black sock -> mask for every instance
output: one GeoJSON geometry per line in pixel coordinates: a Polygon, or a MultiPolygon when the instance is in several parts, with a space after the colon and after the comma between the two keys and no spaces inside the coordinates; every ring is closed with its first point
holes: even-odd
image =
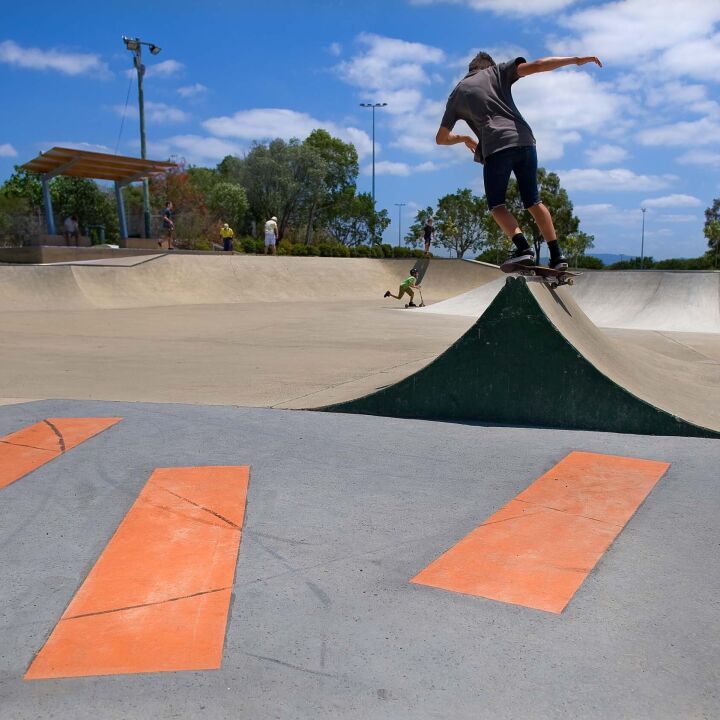
{"type": "Polygon", "coordinates": [[[555,259],[561,257],[562,253],[557,240],[547,241],[547,244],[550,256],[551,259],[555,259]]]}
{"type": "Polygon", "coordinates": [[[521,231],[512,237],[512,241],[515,245],[517,249],[521,251],[529,248],[529,243],[521,231]]]}

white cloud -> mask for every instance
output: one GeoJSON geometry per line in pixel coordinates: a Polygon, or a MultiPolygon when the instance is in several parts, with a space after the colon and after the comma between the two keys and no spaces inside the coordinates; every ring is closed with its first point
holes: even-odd
{"type": "MultiPolygon", "coordinates": [[[[412,165],[404,162],[381,161],[375,163],[375,169],[376,175],[408,176],[414,173],[429,172],[436,170],[439,166],[435,163],[431,161],[424,162],[416,165],[412,165]]],[[[364,166],[363,170],[364,174],[370,175],[372,172],[372,164],[364,166]]]]}
{"type": "Polygon", "coordinates": [[[553,13],[572,5],[577,0],[411,0],[411,4],[415,5],[448,4],[461,4],[478,11],[490,11],[497,14],[510,15],[539,15],[553,13]]]}
{"type": "MultiPolygon", "coordinates": [[[[186,122],[191,118],[190,114],[176,107],[161,103],[150,101],[146,101],[144,106],[145,108],[145,116],[148,121],[162,124],[167,123],[175,123],[186,122]]],[[[110,108],[119,115],[125,114],[131,117],[138,117],[139,113],[138,108],[133,105],[115,105],[110,108]]]]}
{"type": "Polygon", "coordinates": [[[362,51],[350,59],[337,65],[335,69],[337,73],[345,82],[360,89],[362,98],[372,102],[388,102],[388,107],[383,111],[392,114],[402,114],[415,110],[422,101],[421,87],[432,83],[432,78],[427,72],[424,66],[440,64],[445,58],[444,52],[438,48],[423,44],[363,32],[356,38],[363,47],[362,51]]]}
{"type": "Polygon", "coordinates": [[[627,98],[614,92],[610,86],[599,82],[589,72],[570,70],[556,72],[533,75],[519,81],[513,87],[513,94],[519,108],[533,129],[538,143],[538,152],[544,161],[560,158],[564,155],[566,145],[581,141],[580,131],[597,135],[611,125],[618,129],[623,128],[622,116],[629,103],[627,98]]]}
{"type": "Polygon", "coordinates": [[[177,88],[177,92],[184,98],[188,98],[203,94],[208,91],[208,87],[200,83],[194,83],[194,84],[177,88]]]}
{"type": "Polygon", "coordinates": [[[563,171],[558,171],[563,186],[569,190],[586,190],[627,192],[659,190],[666,187],[678,178],[673,175],[653,175],[637,174],[628,169],[620,168],[604,170],[589,168],[587,169],[574,169],[563,171]]]}
{"type": "Polygon", "coordinates": [[[149,143],[149,152],[157,157],[181,157],[191,164],[203,164],[209,162],[217,162],[228,155],[243,155],[244,147],[236,143],[218,138],[201,136],[193,134],[178,135],[149,143]]]}
{"type": "Polygon", "coordinates": [[[686,42],[677,44],[670,47],[663,53],[658,62],[658,70],[675,75],[686,75],[697,79],[713,81],[718,81],[717,67],[720,63],[720,32],[710,37],[693,39],[686,42]]]}
{"type": "Polygon", "coordinates": [[[617,145],[606,144],[587,149],[585,153],[591,165],[602,165],[615,164],[627,158],[628,152],[623,148],[617,145]]]}
{"type": "Polygon", "coordinates": [[[701,150],[691,150],[677,158],[677,162],[681,164],[685,164],[711,167],[720,169],[720,153],[701,150]]]}
{"type": "MultiPolygon", "coordinates": [[[[170,77],[179,73],[186,68],[184,64],[174,60],[170,59],[161,62],[148,65],[146,63],[145,79],[155,77],[170,77]]],[[[126,77],[135,77],[137,72],[134,67],[125,71],[126,77]]]]}
{"type": "Polygon", "coordinates": [[[0,62],[6,63],[27,69],[42,70],[55,70],[70,76],[85,75],[94,75],[100,77],[107,77],[111,74],[106,63],[101,60],[99,55],[88,53],[73,53],[52,49],[46,50],[29,47],[22,47],[13,41],[9,40],[0,43],[0,62]]]}
{"type": "Polygon", "coordinates": [[[47,141],[38,143],[38,147],[43,151],[48,150],[53,147],[59,147],[75,149],[101,153],[115,154],[113,150],[106,145],[84,142],[66,141],[47,141]]]}
{"type": "Polygon", "coordinates": [[[16,157],[18,153],[14,147],[9,143],[0,144],[0,157],[16,157]]]}
{"type": "Polygon", "coordinates": [[[697,207],[702,205],[701,200],[693,196],[682,194],[673,194],[665,196],[643,200],[641,204],[643,207],[654,208],[677,207],[697,207]]]}
{"type": "Polygon", "coordinates": [[[328,52],[332,55],[336,57],[342,54],[343,47],[341,43],[337,42],[332,42],[328,48],[328,52]]]}
{"type": "MultiPolygon", "coordinates": [[[[222,137],[231,137],[249,140],[263,140],[275,138],[289,139],[294,137],[302,139],[306,137],[315,129],[325,129],[333,135],[354,144],[360,156],[368,155],[372,148],[372,141],[368,134],[358,128],[340,126],[333,122],[319,120],[307,114],[288,109],[276,108],[260,108],[235,112],[235,115],[210,118],[202,123],[207,130],[214,135],[222,137]]],[[[380,146],[376,141],[376,154],[380,146]]]]}
{"type": "Polygon", "coordinates": [[[702,221],[700,217],[694,215],[688,214],[664,214],[659,217],[660,222],[677,223],[683,223],[692,222],[701,223],[702,221]]]}
{"type": "Polygon", "coordinates": [[[714,119],[709,116],[696,121],[682,121],[644,130],[637,135],[641,144],[651,146],[699,146],[720,143],[720,119],[714,119]]]}
{"type": "Polygon", "coordinates": [[[720,21],[720,4],[715,0],[692,0],[691,7],[686,3],[675,0],[620,0],[582,9],[561,19],[561,24],[575,33],[575,37],[552,41],[549,45],[553,52],[564,55],[593,54],[612,63],[627,63],[643,59],[655,54],[682,46],[683,56],[671,55],[677,62],[693,47],[701,53],[702,49],[697,43],[707,37],[715,23],[720,21]]]}

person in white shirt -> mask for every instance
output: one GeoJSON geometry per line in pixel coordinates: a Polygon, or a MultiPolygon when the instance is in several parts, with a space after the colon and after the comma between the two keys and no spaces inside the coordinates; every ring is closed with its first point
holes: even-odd
{"type": "Polygon", "coordinates": [[[78,219],[76,215],[73,215],[65,219],[64,224],[64,236],[66,245],[70,246],[70,238],[73,237],[75,246],[79,246],[79,240],[80,236],[78,219]]]}
{"type": "Polygon", "coordinates": [[[271,254],[275,254],[275,251],[278,234],[277,218],[274,216],[265,223],[264,234],[264,242],[265,246],[264,251],[266,255],[269,250],[271,254]]]}

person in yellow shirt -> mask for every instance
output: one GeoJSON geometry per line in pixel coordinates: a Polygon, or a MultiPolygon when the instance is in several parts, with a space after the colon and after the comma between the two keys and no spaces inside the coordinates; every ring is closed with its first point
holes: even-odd
{"type": "Polygon", "coordinates": [[[220,230],[220,234],[223,240],[223,250],[227,252],[233,250],[233,244],[234,232],[228,223],[224,223],[220,230]]]}

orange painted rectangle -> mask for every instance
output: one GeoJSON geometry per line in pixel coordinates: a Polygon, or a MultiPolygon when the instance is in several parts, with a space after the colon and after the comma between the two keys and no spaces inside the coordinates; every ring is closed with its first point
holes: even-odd
{"type": "Polygon", "coordinates": [[[667,469],[670,463],[583,452],[572,452],[462,540],[414,577],[411,582],[557,613],[562,611],[586,577],[667,469]]]}
{"type": "Polygon", "coordinates": [[[28,670],[24,679],[38,679],[148,672],[215,669],[221,666],[224,637],[245,510],[249,473],[247,466],[160,468],[155,470],[28,670]]]}
{"type": "Polygon", "coordinates": [[[94,417],[92,418],[49,418],[11,434],[0,438],[0,488],[5,487],[53,459],[121,421],[122,417],[94,417]]]}

